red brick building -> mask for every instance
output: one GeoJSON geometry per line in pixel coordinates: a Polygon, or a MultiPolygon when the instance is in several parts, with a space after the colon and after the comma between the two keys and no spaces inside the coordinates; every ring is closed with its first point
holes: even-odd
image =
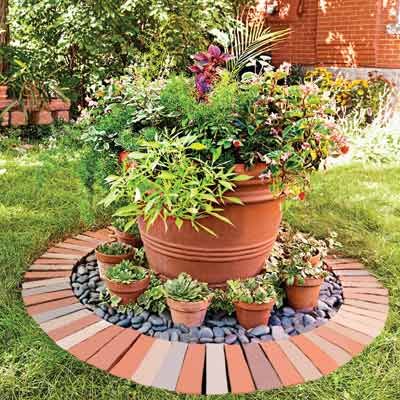
{"type": "Polygon", "coordinates": [[[321,66],[336,67],[353,75],[357,74],[362,75],[371,70],[381,69],[384,74],[400,82],[400,0],[267,0],[261,3],[277,6],[274,14],[266,16],[268,23],[275,29],[290,27],[291,31],[290,37],[273,52],[273,64],[279,64],[284,61],[311,66],[321,66]],[[396,29],[398,34],[392,31],[396,29]]]}

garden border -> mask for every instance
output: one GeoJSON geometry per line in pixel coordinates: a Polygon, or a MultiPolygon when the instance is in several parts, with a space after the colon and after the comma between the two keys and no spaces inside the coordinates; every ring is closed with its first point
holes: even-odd
{"type": "Polygon", "coordinates": [[[326,263],[339,277],[344,289],[344,303],[337,314],[326,324],[309,332],[285,340],[241,345],[207,344],[190,344],[166,341],[141,334],[137,331],[116,326],[100,318],[81,304],[72,291],[70,277],[75,265],[94,250],[101,242],[108,241],[111,232],[106,228],[95,232],[85,232],[52,247],[29,268],[25,275],[22,292],[23,299],[28,313],[57,345],[82,361],[121,378],[129,379],[140,384],[187,394],[206,394],[249,393],[258,390],[269,390],[299,384],[318,379],[333,372],[364,350],[384,328],[389,309],[388,291],[365,268],[357,259],[327,257],[326,263]]]}

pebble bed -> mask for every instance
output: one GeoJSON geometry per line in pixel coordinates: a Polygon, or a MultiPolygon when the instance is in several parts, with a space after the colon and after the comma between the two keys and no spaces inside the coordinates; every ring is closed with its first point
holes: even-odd
{"type": "Polygon", "coordinates": [[[337,277],[331,273],[326,279],[322,286],[317,310],[306,313],[297,312],[287,305],[279,309],[274,308],[268,325],[263,325],[247,330],[240,325],[234,316],[228,316],[223,313],[208,313],[204,325],[198,328],[191,328],[181,325],[174,325],[171,319],[170,313],[166,311],[160,315],[152,314],[146,311],[134,316],[133,312],[121,313],[116,309],[108,305],[102,304],[101,295],[106,289],[100,277],[96,259],[94,254],[90,254],[76,267],[71,277],[71,282],[75,295],[86,307],[105,320],[120,327],[136,329],[143,334],[170,341],[179,341],[187,343],[221,343],[232,344],[257,342],[275,340],[280,340],[312,330],[328,322],[337,312],[343,302],[343,289],[337,277]]]}

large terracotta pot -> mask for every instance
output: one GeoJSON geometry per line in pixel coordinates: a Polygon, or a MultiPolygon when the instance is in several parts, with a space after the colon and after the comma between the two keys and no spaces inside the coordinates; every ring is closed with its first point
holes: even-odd
{"type": "Polygon", "coordinates": [[[166,229],[163,221],[159,218],[147,232],[143,219],[139,219],[139,227],[147,258],[152,269],[166,278],[173,279],[183,272],[190,274],[196,280],[207,283],[212,287],[225,287],[228,279],[245,279],[260,274],[276,240],[282,216],[281,207],[283,199],[274,197],[270,191],[268,183],[261,181],[258,176],[265,166],[258,166],[255,170],[246,172],[255,177],[248,181],[238,183],[236,191],[226,195],[240,198],[244,205],[226,204],[222,214],[232,222],[232,226],[213,217],[204,218],[200,222],[215,232],[219,236],[216,238],[204,231],[196,232],[189,222],[185,221],[180,231],[177,227],[173,219],[168,220],[166,229]]]}
{"type": "Polygon", "coordinates": [[[150,282],[150,278],[146,277],[145,279],[128,284],[125,284],[112,281],[105,277],[104,280],[106,286],[112,295],[113,294],[121,299],[120,305],[125,305],[136,302],[137,298],[146,291],[148,287],[150,282]]]}
{"type": "Polygon", "coordinates": [[[251,304],[240,302],[235,303],[235,309],[237,317],[239,322],[244,328],[249,329],[254,328],[261,325],[266,325],[268,324],[271,312],[276,301],[272,300],[271,302],[263,304],[251,304]]]}
{"type": "Polygon", "coordinates": [[[104,275],[106,270],[113,266],[118,264],[125,260],[131,260],[134,258],[136,250],[134,248],[130,253],[123,255],[108,255],[101,253],[97,250],[95,252],[99,268],[99,273],[101,278],[104,279],[105,275],[104,275]]]}
{"type": "Polygon", "coordinates": [[[205,317],[210,302],[209,298],[198,302],[185,302],[177,301],[171,298],[167,298],[167,304],[170,310],[172,319],[175,324],[182,324],[188,327],[198,327],[202,325],[204,321],[205,317]]]}
{"type": "Polygon", "coordinates": [[[309,278],[304,280],[304,284],[295,283],[293,286],[286,286],[286,292],[289,305],[296,310],[307,311],[313,310],[317,306],[320,293],[320,289],[322,284],[324,281],[323,277],[319,279],[315,278],[309,278]]]}

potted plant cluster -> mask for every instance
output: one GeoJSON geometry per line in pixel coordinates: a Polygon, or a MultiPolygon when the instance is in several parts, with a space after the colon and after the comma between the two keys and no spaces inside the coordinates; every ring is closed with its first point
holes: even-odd
{"type": "Polygon", "coordinates": [[[211,293],[206,283],[202,283],[192,279],[192,277],[186,273],[182,273],[175,279],[167,281],[164,286],[167,304],[171,312],[172,319],[175,324],[182,324],[191,327],[197,327],[202,325],[211,300],[211,293]]]}
{"type": "Polygon", "coordinates": [[[136,265],[131,261],[125,260],[120,263],[107,269],[105,272],[104,281],[111,295],[116,296],[120,299],[120,304],[125,305],[135,303],[138,297],[145,292],[149,285],[150,281],[149,273],[147,269],[136,265]]]}
{"type": "Polygon", "coordinates": [[[125,260],[132,260],[135,255],[136,249],[130,245],[122,243],[116,242],[108,242],[110,243],[101,244],[96,248],[95,253],[99,265],[100,277],[104,278],[105,271],[109,268],[120,263],[125,260]]]}
{"type": "Polygon", "coordinates": [[[117,211],[116,216],[137,221],[151,269],[168,279],[174,279],[183,272],[189,273],[196,280],[207,283],[212,287],[226,287],[227,280],[246,279],[260,274],[276,240],[282,217],[282,202],[288,197],[304,199],[311,173],[319,168],[328,157],[347,149],[346,142],[331,119],[332,105],[322,90],[312,83],[289,86],[284,83],[288,75],[287,66],[274,72],[267,68],[261,71],[240,73],[243,59],[238,54],[224,53],[214,44],[207,51],[196,55],[191,71],[195,74],[194,80],[181,76],[168,78],[157,96],[152,97],[154,113],[150,126],[142,129],[128,158],[136,167],[123,170],[120,176],[109,176],[110,192],[103,204],[126,204],[117,211]]]}
{"type": "Polygon", "coordinates": [[[126,230],[127,223],[128,223],[126,219],[122,218],[114,218],[112,225],[114,229],[114,233],[116,238],[118,242],[127,244],[132,246],[136,248],[140,248],[142,246],[142,242],[140,238],[140,234],[139,229],[137,223],[132,224],[128,225],[128,230],[126,230]]]}
{"type": "Polygon", "coordinates": [[[270,315],[277,299],[277,294],[275,290],[275,284],[267,274],[245,280],[228,281],[228,296],[234,304],[237,317],[239,322],[244,328],[249,329],[262,325],[268,324],[270,315]]]}
{"type": "Polygon", "coordinates": [[[324,267],[323,263],[313,264],[310,257],[300,252],[293,252],[283,263],[281,272],[283,280],[285,284],[287,299],[289,305],[296,310],[303,311],[309,311],[315,308],[317,305],[320,293],[320,289],[324,279],[328,274],[324,267]]]}

